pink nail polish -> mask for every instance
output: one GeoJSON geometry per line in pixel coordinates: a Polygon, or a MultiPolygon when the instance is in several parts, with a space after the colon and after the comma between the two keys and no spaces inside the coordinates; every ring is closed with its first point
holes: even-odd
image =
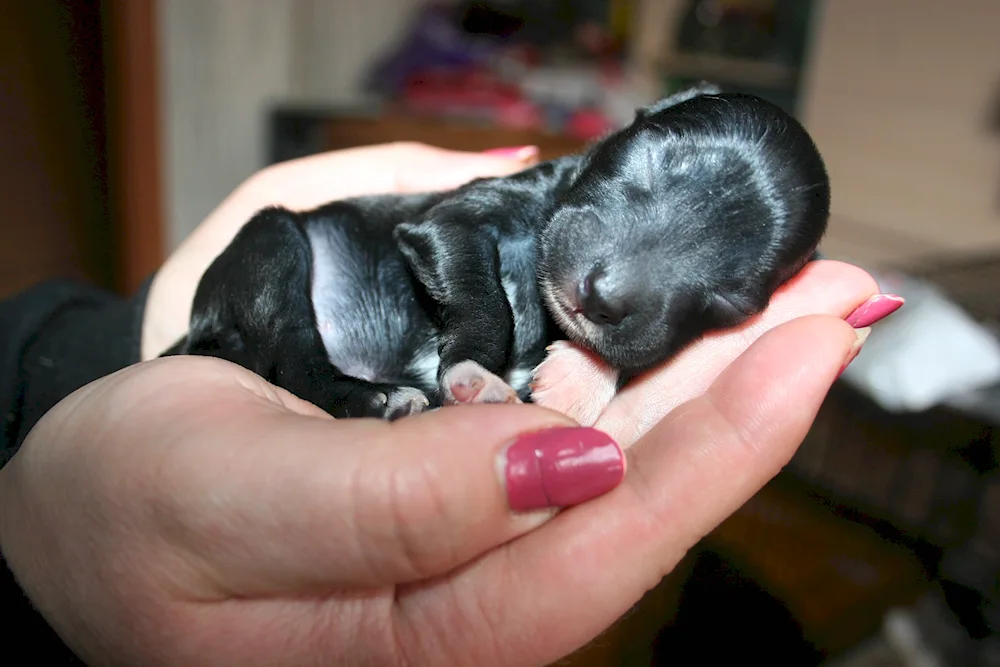
{"type": "Polygon", "coordinates": [[[524,160],[538,155],[538,147],[531,145],[527,146],[497,148],[483,151],[484,154],[494,155],[503,157],[507,157],[515,159],[524,160]]]}
{"type": "Polygon", "coordinates": [[[839,378],[844,372],[850,364],[857,356],[871,332],[871,327],[864,327],[855,329],[857,338],[852,345],[844,362],[837,376],[839,378]]]}
{"type": "Polygon", "coordinates": [[[573,427],[548,429],[524,435],[508,448],[504,470],[509,505],[515,511],[522,511],[573,506],[607,493],[620,483],[625,474],[625,456],[619,445],[606,434],[590,428],[573,427]]]}
{"type": "Polygon", "coordinates": [[[866,327],[884,318],[899,309],[905,301],[902,297],[892,294],[877,294],[866,301],[845,318],[846,322],[857,328],[866,327]]]}

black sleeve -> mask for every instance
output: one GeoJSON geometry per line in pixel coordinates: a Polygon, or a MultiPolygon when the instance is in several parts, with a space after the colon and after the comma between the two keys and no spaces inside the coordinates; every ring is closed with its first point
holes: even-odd
{"type": "MultiPolygon", "coordinates": [[[[66,281],[45,282],[0,303],[0,435],[0,467],[16,452],[30,430],[50,408],[74,391],[95,380],[139,361],[141,325],[149,283],[148,279],[134,296],[127,299],[88,285],[66,281]]],[[[0,644],[0,654],[10,657],[22,656],[23,664],[81,665],[45,621],[33,608],[4,562],[0,562],[0,606],[4,639],[0,644]]]]}
{"type": "Polygon", "coordinates": [[[90,285],[60,280],[40,284],[0,303],[0,413],[3,427],[0,431],[0,467],[12,456],[35,423],[53,406],[74,391],[95,380],[139,361],[141,326],[149,280],[128,300],[90,285]]]}

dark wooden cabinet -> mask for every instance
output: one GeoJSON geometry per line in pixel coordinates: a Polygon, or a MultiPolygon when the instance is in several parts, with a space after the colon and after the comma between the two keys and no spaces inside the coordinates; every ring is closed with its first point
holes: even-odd
{"type": "Polygon", "coordinates": [[[530,130],[524,130],[462,120],[451,120],[416,116],[389,109],[378,113],[361,112],[350,109],[307,109],[295,107],[277,107],[270,116],[270,150],[269,161],[273,163],[319,152],[398,141],[419,142],[454,150],[481,151],[495,148],[531,145],[538,146],[542,161],[581,150],[587,143],[567,136],[530,130]]]}
{"type": "Polygon", "coordinates": [[[103,53],[99,2],[5,2],[4,20],[0,22],[0,198],[4,203],[4,213],[0,220],[0,296],[5,296],[46,278],[58,276],[89,280],[108,287],[114,282],[113,263],[108,256],[114,239],[108,215],[106,180],[103,53]]]}
{"type": "Polygon", "coordinates": [[[155,53],[153,0],[32,0],[28,2],[3,2],[4,18],[0,23],[0,197],[5,209],[0,221],[0,299],[46,279],[61,277],[87,281],[114,290],[129,291],[162,261],[163,238],[161,225],[155,53]]]}

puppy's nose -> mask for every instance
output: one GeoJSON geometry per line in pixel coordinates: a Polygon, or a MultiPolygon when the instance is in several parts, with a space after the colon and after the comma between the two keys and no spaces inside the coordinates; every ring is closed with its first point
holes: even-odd
{"type": "Polygon", "coordinates": [[[591,272],[578,286],[578,297],[582,312],[587,319],[599,325],[617,325],[628,315],[628,308],[624,298],[613,289],[602,270],[598,269],[591,272]]]}

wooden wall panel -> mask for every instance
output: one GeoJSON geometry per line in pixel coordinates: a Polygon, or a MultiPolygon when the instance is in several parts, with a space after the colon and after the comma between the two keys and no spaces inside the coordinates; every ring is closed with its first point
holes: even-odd
{"type": "Polygon", "coordinates": [[[0,201],[4,201],[4,212],[0,219],[0,298],[48,278],[61,277],[87,280],[106,287],[113,286],[116,270],[113,233],[107,213],[104,154],[104,119],[100,5],[96,1],[68,3],[51,0],[4,3],[4,17],[0,24],[0,201]]]}
{"type": "Polygon", "coordinates": [[[162,131],[160,101],[161,89],[157,25],[157,0],[105,0],[105,19],[108,49],[107,65],[108,89],[110,202],[119,253],[117,286],[124,294],[133,292],[165,259],[165,242],[162,167],[162,131]]]}
{"type": "Polygon", "coordinates": [[[168,251],[178,245],[239,183],[266,164],[267,145],[265,127],[268,110],[276,102],[301,102],[313,104],[352,104],[365,102],[358,85],[364,66],[397,37],[419,0],[159,0],[159,34],[163,88],[162,109],[165,137],[165,202],[168,251]]]}

